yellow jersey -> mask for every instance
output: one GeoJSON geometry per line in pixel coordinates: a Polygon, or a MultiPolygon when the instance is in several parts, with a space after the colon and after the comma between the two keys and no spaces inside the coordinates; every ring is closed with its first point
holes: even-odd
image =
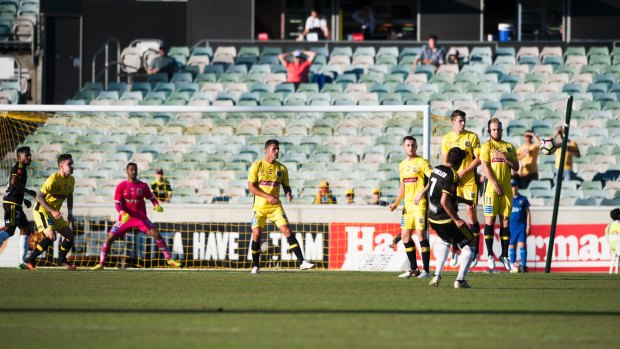
{"type": "MultiPolygon", "coordinates": [[[[516,161],[517,157],[515,148],[511,143],[503,141],[495,141],[491,139],[482,144],[480,154],[481,161],[490,163],[490,166],[497,180],[502,187],[502,190],[506,193],[512,196],[511,191],[511,169],[507,162],[504,159],[493,157],[493,151],[498,150],[504,152],[506,157],[516,161]]],[[[486,192],[492,192],[495,188],[487,184],[486,192]]]]}
{"type": "Polygon", "coordinates": [[[524,144],[517,149],[517,154],[520,159],[520,163],[519,176],[525,176],[534,173],[538,173],[537,159],[539,151],[539,146],[536,144],[524,144]]]}
{"type": "MultiPolygon", "coordinates": [[[[609,238],[610,235],[620,235],[620,221],[614,221],[607,226],[605,231],[605,235],[609,238]]],[[[614,253],[618,247],[617,245],[616,247],[615,241],[611,240],[612,241],[609,241],[610,248],[614,253]]]]}
{"type": "MultiPolygon", "coordinates": [[[[257,184],[261,190],[279,199],[280,195],[280,185],[289,187],[289,178],[287,168],[276,160],[271,164],[262,159],[254,162],[249,170],[248,181],[257,184]]],[[[272,208],[281,206],[281,204],[275,205],[270,204],[265,198],[255,195],[254,200],[253,207],[255,210],[272,208]]]]}
{"type": "MultiPolygon", "coordinates": [[[[422,157],[417,156],[412,159],[405,159],[399,163],[399,168],[400,182],[405,186],[405,194],[404,201],[406,207],[411,206],[415,206],[414,199],[417,193],[424,189],[425,185],[424,177],[430,177],[432,170],[430,163],[422,157]]],[[[426,198],[424,195],[418,205],[422,209],[426,209],[426,198]]]]}
{"type": "MultiPolygon", "coordinates": [[[[565,159],[564,170],[570,170],[572,169],[573,161],[573,154],[567,150],[566,152],[565,159]]],[[[555,153],[555,169],[559,169],[560,160],[561,154],[561,148],[558,148],[555,153]]],[[[574,141],[569,140],[568,145],[568,147],[572,147],[578,149],[577,143],[574,141]]],[[[560,145],[561,147],[561,142],[560,145]]]]}
{"type": "MultiPolygon", "coordinates": [[[[68,196],[73,194],[75,183],[74,176],[70,175],[65,178],[58,172],[47,178],[39,191],[45,195],[45,200],[54,210],[59,211],[63,203],[68,196]]],[[[41,205],[37,204],[34,209],[36,211],[48,214],[52,214],[41,205]]]]}
{"type": "MultiPolygon", "coordinates": [[[[466,151],[466,156],[461,165],[456,171],[461,171],[471,164],[480,154],[480,142],[479,137],[475,133],[465,130],[460,135],[452,131],[443,136],[441,150],[442,154],[448,154],[449,150],[454,147],[458,147],[466,151]]],[[[465,184],[475,181],[475,171],[470,171],[461,178],[461,184],[465,184]]]]}

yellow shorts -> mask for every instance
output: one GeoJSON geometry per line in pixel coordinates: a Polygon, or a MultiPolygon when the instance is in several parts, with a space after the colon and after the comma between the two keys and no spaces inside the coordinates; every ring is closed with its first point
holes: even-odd
{"type": "Polygon", "coordinates": [[[56,219],[46,213],[34,210],[33,213],[35,224],[37,231],[42,233],[46,230],[50,229],[57,232],[66,227],[70,227],[68,223],[64,218],[56,219]]]}
{"type": "Polygon", "coordinates": [[[405,206],[401,219],[401,229],[423,231],[427,230],[426,209],[409,209],[405,206]]]}
{"type": "Polygon", "coordinates": [[[274,207],[276,208],[260,209],[256,209],[253,211],[253,215],[251,223],[251,228],[253,229],[257,227],[262,229],[265,225],[267,219],[274,223],[278,227],[284,226],[289,224],[288,220],[284,211],[282,207],[274,207]]]}
{"type": "Polygon", "coordinates": [[[485,192],[484,199],[484,215],[488,217],[498,216],[497,215],[505,217],[510,217],[512,210],[512,204],[513,198],[511,189],[507,192],[504,188],[504,193],[502,196],[498,196],[494,191],[490,192],[489,191],[485,192]]]}
{"type": "Polygon", "coordinates": [[[476,182],[473,180],[470,181],[457,187],[457,196],[468,200],[472,200],[474,203],[474,205],[477,205],[477,194],[478,192],[476,182]]]}

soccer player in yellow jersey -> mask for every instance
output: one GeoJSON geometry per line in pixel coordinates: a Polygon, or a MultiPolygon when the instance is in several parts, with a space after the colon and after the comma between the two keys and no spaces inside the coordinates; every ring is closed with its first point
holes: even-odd
{"type": "Polygon", "coordinates": [[[24,265],[31,270],[36,270],[36,261],[37,257],[48,249],[55,241],[57,232],[64,238],[60,246],[58,264],[64,266],[69,270],[73,270],[77,267],[67,261],[67,255],[74,243],[74,235],[72,229],[68,223],[72,221],[73,211],[73,193],[75,185],[75,180],[72,175],[74,166],[73,160],[71,154],[60,154],[57,160],[59,171],[51,176],[45,181],[36,197],[37,204],[35,206],[33,211],[35,224],[37,230],[45,235],[30,255],[25,261],[24,265]],[[60,210],[65,199],[67,202],[68,215],[66,221],[60,210]]]}
{"type": "Polygon", "coordinates": [[[428,232],[426,216],[427,214],[427,204],[425,195],[428,190],[427,185],[432,169],[428,160],[416,155],[417,147],[417,142],[415,138],[411,136],[405,136],[403,139],[403,148],[407,158],[399,163],[400,186],[398,195],[394,202],[388,206],[390,211],[394,211],[400,204],[404,197],[405,202],[401,220],[401,236],[410,265],[410,270],[398,276],[405,278],[415,277],[422,278],[429,278],[430,244],[428,238],[428,232]],[[416,245],[412,239],[412,235],[415,230],[421,249],[421,255],[423,263],[423,271],[418,270],[416,255],[416,245]]]}
{"type": "MultiPolygon", "coordinates": [[[[457,189],[457,196],[473,201],[473,205],[467,206],[466,211],[470,224],[470,230],[474,236],[474,240],[472,244],[474,248],[473,260],[470,266],[474,267],[477,264],[478,256],[480,227],[477,215],[477,202],[478,188],[476,182],[476,170],[480,163],[480,141],[478,135],[465,129],[466,121],[466,113],[460,110],[454,110],[451,115],[451,120],[453,131],[448,133],[443,137],[441,149],[444,165],[447,165],[447,156],[450,149],[454,147],[458,147],[466,151],[466,156],[462,163],[458,169],[457,173],[460,179],[457,189]]],[[[452,267],[457,264],[457,258],[453,254],[451,262],[452,267]]]]}
{"type": "Polygon", "coordinates": [[[265,144],[265,159],[254,162],[249,170],[248,181],[248,189],[254,195],[253,216],[251,223],[252,233],[251,249],[253,266],[251,273],[256,274],[260,273],[260,244],[262,232],[267,219],[273,222],[282,232],[298,260],[301,261],[300,269],[305,270],[315,266],[305,260],[296,237],[291,233],[288,220],[279,199],[280,193],[280,186],[284,188],[284,192],[290,203],[293,197],[289,184],[288,171],[286,167],[277,161],[279,154],[279,141],[270,138],[265,144]]]}
{"type": "Polygon", "coordinates": [[[488,253],[487,265],[491,270],[495,268],[495,263],[493,255],[493,249],[494,227],[496,216],[499,216],[500,227],[501,253],[500,260],[509,272],[511,266],[508,256],[510,240],[509,219],[512,212],[512,205],[511,170],[518,170],[519,165],[514,145],[508,142],[502,141],[502,122],[495,117],[488,121],[488,129],[491,139],[482,144],[480,155],[482,168],[487,179],[484,195],[484,205],[485,222],[484,235],[488,253]]]}

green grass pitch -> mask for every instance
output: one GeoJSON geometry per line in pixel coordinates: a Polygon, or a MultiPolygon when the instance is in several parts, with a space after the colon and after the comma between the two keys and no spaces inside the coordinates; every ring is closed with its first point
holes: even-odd
{"type": "Polygon", "coordinates": [[[2,296],[0,300],[0,348],[133,348],[385,348],[618,348],[620,317],[620,279],[617,275],[597,274],[470,274],[469,279],[474,289],[453,289],[454,273],[446,274],[439,288],[429,287],[427,279],[399,279],[395,273],[308,271],[274,271],[255,276],[246,271],[188,271],[108,270],[101,272],[40,269],[36,272],[0,269],[2,296]]]}

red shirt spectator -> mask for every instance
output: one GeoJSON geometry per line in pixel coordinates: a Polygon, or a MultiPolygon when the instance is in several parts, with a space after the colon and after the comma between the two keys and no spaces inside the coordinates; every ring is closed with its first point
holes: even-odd
{"type": "Polygon", "coordinates": [[[317,53],[310,51],[295,51],[292,53],[284,53],[279,55],[278,57],[281,63],[287,70],[287,82],[291,83],[300,84],[298,83],[308,82],[308,75],[310,67],[317,53]],[[293,56],[293,62],[287,60],[285,59],[289,56],[293,56]],[[306,59],[303,58],[304,54],[308,58],[306,59]]]}

